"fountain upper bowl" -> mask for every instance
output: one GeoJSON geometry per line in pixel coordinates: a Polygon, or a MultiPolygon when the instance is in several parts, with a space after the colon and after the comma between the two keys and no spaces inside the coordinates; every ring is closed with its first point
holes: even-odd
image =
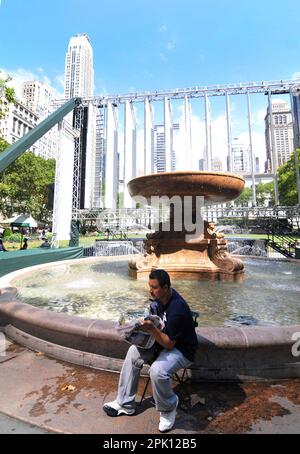
{"type": "Polygon", "coordinates": [[[203,196],[206,205],[231,201],[238,197],[244,189],[245,181],[240,175],[229,173],[198,171],[179,171],[175,172],[164,172],[142,176],[129,181],[128,186],[129,193],[133,197],[142,196],[149,202],[152,196],[156,196],[160,197],[165,196],[169,197],[178,196],[182,197],[187,196],[203,196]]]}

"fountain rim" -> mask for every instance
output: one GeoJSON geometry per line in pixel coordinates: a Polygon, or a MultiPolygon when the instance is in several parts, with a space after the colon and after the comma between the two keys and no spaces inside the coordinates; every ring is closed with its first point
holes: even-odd
{"type": "MultiPolygon", "coordinates": [[[[110,321],[57,313],[34,307],[28,304],[19,302],[16,297],[17,288],[9,286],[18,275],[25,274],[33,270],[66,264],[101,261],[111,261],[112,257],[97,257],[88,259],[75,259],[38,265],[15,271],[4,276],[0,280],[0,328],[8,337],[24,346],[36,351],[40,351],[55,358],[87,367],[96,368],[113,372],[120,372],[125,355],[129,345],[118,336],[114,329],[114,322],[110,321]]],[[[300,360],[291,354],[291,350],[296,341],[292,338],[295,333],[300,333],[300,325],[281,325],[279,326],[219,327],[201,327],[196,329],[199,343],[195,361],[190,373],[192,378],[196,381],[221,381],[281,379],[286,378],[300,377],[300,360]]],[[[127,260],[129,256],[115,256],[114,260],[127,260]]]]}

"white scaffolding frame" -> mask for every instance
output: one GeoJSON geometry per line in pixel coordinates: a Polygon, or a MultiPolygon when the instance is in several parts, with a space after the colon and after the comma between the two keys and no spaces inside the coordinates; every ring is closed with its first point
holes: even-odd
{"type": "MultiPolygon", "coordinates": [[[[178,88],[170,90],[160,90],[133,93],[117,94],[109,94],[83,99],[83,107],[91,103],[97,107],[101,106],[103,124],[101,125],[102,135],[101,141],[102,165],[105,157],[106,173],[105,196],[104,207],[114,208],[116,204],[117,143],[118,127],[116,117],[116,112],[119,106],[130,102],[132,106],[136,103],[144,103],[144,135],[145,139],[144,150],[144,165],[145,173],[151,172],[153,168],[153,121],[152,106],[154,102],[161,102],[164,106],[165,147],[167,170],[170,170],[170,154],[172,130],[171,104],[172,100],[183,99],[185,107],[185,114],[190,113],[187,109],[191,99],[204,98],[205,103],[206,149],[207,166],[211,167],[211,115],[208,109],[210,97],[222,96],[226,98],[228,161],[229,170],[232,170],[231,120],[229,100],[232,95],[243,95],[247,96],[249,139],[250,143],[252,183],[255,188],[255,177],[254,173],[255,161],[253,153],[252,140],[250,98],[252,94],[261,93],[268,96],[269,111],[272,109],[272,95],[289,94],[300,90],[300,80],[280,80],[278,81],[267,81],[244,83],[184,88],[178,88]],[[108,155],[109,147],[111,160],[108,155]]],[[[75,142],[75,159],[73,189],[73,212],[79,211],[80,165],[80,145],[75,142]]],[[[275,191],[276,205],[279,200],[278,185],[276,158],[274,151],[273,135],[271,130],[271,146],[275,172],[275,191]]],[[[82,107],[75,116],[75,128],[81,123],[82,107]]],[[[59,100],[56,104],[62,104],[66,100],[59,100]]],[[[252,200],[255,205],[255,193],[252,200]]],[[[190,123],[187,117],[185,123],[190,123]]],[[[104,172],[102,168],[102,178],[104,172]]]]}

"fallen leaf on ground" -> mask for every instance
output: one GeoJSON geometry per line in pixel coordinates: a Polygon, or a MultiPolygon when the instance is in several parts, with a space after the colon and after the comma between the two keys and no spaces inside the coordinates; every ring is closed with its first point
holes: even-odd
{"type": "Polygon", "coordinates": [[[61,390],[64,391],[73,391],[75,390],[75,386],[71,385],[66,385],[62,387],[61,390]]]}

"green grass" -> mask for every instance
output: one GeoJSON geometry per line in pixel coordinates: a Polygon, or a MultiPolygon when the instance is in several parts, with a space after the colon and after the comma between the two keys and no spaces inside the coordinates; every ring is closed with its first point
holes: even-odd
{"type": "MultiPolygon", "coordinates": [[[[96,239],[101,240],[105,240],[108,238],[104,235],[95,235],[93,236],[80,236],[79,242],[81,246],[86,246],[94,244],[96,239]]],[[[263,240],[269,237],[265,234],[252,234],[225,234],[225,239],[236,238],[260,239],[263,240]]],[[[8,251],[15,251],[20,249],[20,242],[9,243],[8,241],[4,241],[5,246],[8,251]]],[[[33,239],[28,241],[28,249],[39,248],[43,241],[37,239],[33,239]]],[[[64,248],[69,246],[69,240],[64,240],[60,242],[59,248],[64,248]]],[[[146,238],[142,235],[132,234],[127,236],[129,238],[146,238]]],[[[294,236],[289,238],[295,241],[299,241],[299,237],[294,236]]],[[[110,240],[116,240],[120,238],[111,238],[110,236],[110,240]]]]}
{"type": "MultiPolygon", "coordinates": [[[[93,236],[80,236],[79,242],[81,246],[88,246],[94,244],[96,239],[99,240],[105,240],[108,238],[104,235],[95,235],[93,236]]],[[[7,251],[16,251],[20,249],[20,242],[9,242],[8,240],[4,240],[4,244],[7,251]]],[[[38,239],[33,239],[28,241],[28,249],[32,249],[39,248],[43,241],[38,239]]],[[[69,246],[69,240],[62,240],[59,244],[59,248],[64,248],[69,246]]],[[[141,235],[132,234],[127,236],[129,238],[139,238],[143,236],[141,235]]],[[[119,238],[118,236],[113,238],[110,235],[110,240],[118,240],[119,238]]]]}

